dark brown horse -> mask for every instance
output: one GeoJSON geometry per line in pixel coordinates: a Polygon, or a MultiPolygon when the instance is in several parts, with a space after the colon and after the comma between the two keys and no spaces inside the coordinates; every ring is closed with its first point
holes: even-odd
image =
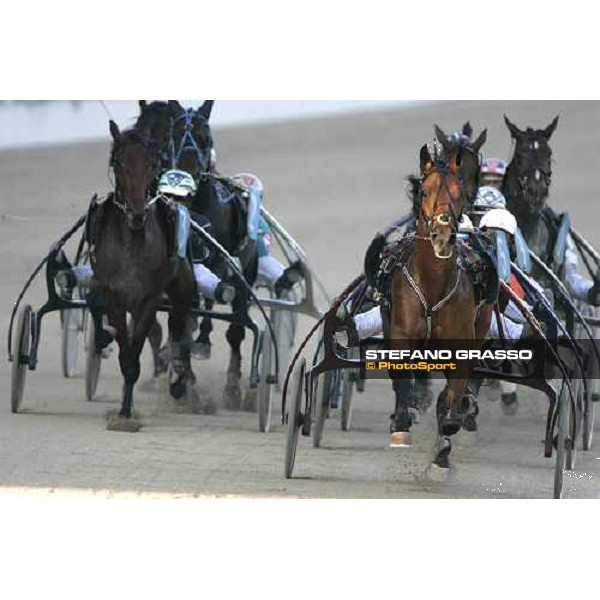
{"type": "MultiPolygon", "coordinates": [[[[192,203],[192,210],[210,222],[215,239],[232,255],[239,259],[242,273],[249,286],[253,285],[257,277],[258,259],[258,250],[256,241],[249,238],[248,229],[247,200],[241,201],[235,191],[228,190],[224,199],[219,192],[210,164],[213,141],[209,118],[215,101],[207,100],[197,109],[185,109],[175,101],[171,101],[173,128],[171,151],[174,166],[191,174],[198,183],[197,193],[192,203]]],[[[241,378],[241,345],[245,337],[245,326],[232,322],[225,333],[231,350],[224,395],[225,407],[232,409],[254,409],[255,399],[255,390],[250,390],[242,403],[240,382],[241,378]]],[[[248,319],[249,296],[244,286],[240,286],[232,305],[233,312],[242,319],[248,319]]],[[[205,357],[210,355],[210,335],[212,328],[211,319],[205,316],[200,325],[200,333],[196,346],[202,350],[205,357]]],[[[227,267],[221,257],[217,257],[207,266],[221,278],[227,278],[227,267]]],[[[210,307],[212,300],[205,303],[210,307]]]]}
{"type": "MultiPolygon", "coordinates": [[[[476,306],[473,284],[470,276],[459,264],[456,237],[459,221],[468,199],[458,174],[461,164],[460,152],[449,158],[445,155],[432,157],[426,145],[420,151],[420,205],[416,226],[416,234],[407,243],[411,244],[411,251],[406,260],[392,273],[390,307],[382,311],[385,339],[393,349],[395,340],[412,349],[422,348],[428,340],[453,340],[482,341],[489,328],[491,316],[491,306],[481,310],[476,306]]],[[[463,418],[463,404],[469,373],[470,364],[462,376],[447,377],[446,386],[439,396],[437,407],[439,437],[433,464],[446,471],[449,467],[448,456],[451,448],[449,436],[459,431],[463,418]]],[[[390,371],[396,397],[396,409],[393,418],[390,444],[394,446],[412,446],[412,414],[402,377],[398,376],[399,371],[390,371]]]]}
{"type": "MultiPolygon", "coordinates": [[[[190,266],[186,261],[169,255],[166,207],[159,201],[150,198],[150,192],[159,168],[156,149],[145,136],[136,129],[120,132],[118,126],[111,120],[109,129],[114,140],[109,161],[115,177],[115,192],[99,209],[95,226],[92,266],[94,271],[92,287],[94,296],[103,296],[110,326],[115,329],[119,350],[119,363],[124,380],[123,399],[118,421],[113,427],[136,431],[140,425],[132,418],[133,388],[140,375],[139,357],[149,331],[156,319],[156,312],[166,293],[173,305],[168,319],[174,370],[170,377],[171,393],[174,397],[180,397],[185,393],[187,384],[193,380],[190,364],[190,342],[188,324],[188,315],[191,308],[195,286],[190,266]],[[131,313],[133,326],[128,333],[126,314],[131,313]]],[[[92,309],[97,330],[101,329],[101,303],[96,302],[92,309]]]]}

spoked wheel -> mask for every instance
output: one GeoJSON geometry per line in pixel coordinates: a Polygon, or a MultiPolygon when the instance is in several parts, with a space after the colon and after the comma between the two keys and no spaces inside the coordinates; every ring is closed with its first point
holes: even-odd
{"type": "MultiPolygon", "coordinates": [[[[351,427],[352,412],[353,406],[353,395],[354,387],[357,383],[358,376],[358,371],[354,369],[345,369],[342,374],[341,422],[341,427],[342,431],[349,431],[351,427]]],[[[357,349],[354,348],[349,351],[349,359],[358,359],[358,354],[357,349]]]]}
{"type": "Polygon", "coordinates": [[[581,429],[581,417],[583,410],[584,395],[583,386],[579,380],[573,379],[572,384],[576,400],[576,429],[574,439],[571,438],[572,419],[572,415],[568,393],[566,395],[568,408],[567,413],[569,418],[568,422],[566,448],[566,470],[574,470],[577,456],[577,443],[581,429]]]}
{"type": "Polygon", "coordinates": [[[79,341],[79,334],[83,331],[84,313],[83,309],[71,309],[62,311],[62,371],[65,378],[75,377],[77,368],[77,364],[79,341]]]}
{"type": "Polygon", "coordinates": [[[584,451],[588,451],[592,449],[595,409],[595,404],[593,400],[593,395],[591,387],[595,384],[596,381],[588,380],[588,391],[583,400],[582,429],[582,447],[584,451]]]}
{"type": "Polygon", "coordinates": [[[331,398],[335,391],[335,385],[336,381],[334,371],[327,371],[321,375],[321,380],[316,383],[321,392],[316,395],[315,419],[312,433],[313,447],[318,448],[321,443],[325,424],[329,411],[331,398]]]}
{"type": "Polygon", "coordinates": [[[292,476],[295,460],[299,434],[303,419],[301,409],[303,395],[305,382],[306,364],[305,359],[302,359],[296,366],[291,382],[291,388],[290,401],[287,405],[287,417],[286,415],[287,427],[285,464],[284,469],[286,478],[291,478],[292,476]]]}
{"type": "Polygon", "coordinates": [[[259,430],[262,432],[268,432],[270,428],[271,417],[272,413],[272,402],[271,385],[270,380],[273,368],[274,357],[272,350],[272,341],[270,333],[267,329],[263,335],[259,374],[258,397],[259,430]]]}
{"type": "Polygon", "coordinates": [[[567,388],[563,385],[557,401],[558,405],[557,407],[558,413],[556,426],[557,428],[557,438],[554,483],[554,498],[558,499],[562,498],[563,492],[563,484],[564,472],[566,465],[566,447],[569,423],[569,404],[567,388]]]}
{"type": "Polygon", "coordinates": [[[20,311],[14,338],[12,352],[13,357],[11,383],[11,409],[14,414],[18,413],[22,403],[26,372],[28,368],[32,337],[32,326],[33,312],[30,305],[24,305],[20,311]]]}
{"type": "Polygon", "coordinates": [[[95,398],[100,371],[101,367],[102,355],[96,351],[95,338],[95,328],[93,318],[87,318],[86,347],[86,366],[85,381],[86,397],[87,401],[93,401],[95,398]]]}

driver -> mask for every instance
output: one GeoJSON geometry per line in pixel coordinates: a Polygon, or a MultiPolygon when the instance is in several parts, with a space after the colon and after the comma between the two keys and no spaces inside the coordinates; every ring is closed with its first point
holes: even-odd
{"type": "MultiPolygon", "coordinates": [[[[206,222],[200,216],[190,210],[191,202],[196,193],[196,185],[193,178],[187,172],[178,170],[169,170],[161,176],[158,186],[158,192],[164,195],[174,203],[177,210],[177,249],[180,257],[185,257],[191,229],[190,218],[200,226],[206,226],[206,222]]],[[[206,260],[208,253],[198,235],[192,231],[193,272],[200,292],[203,296],[222,304],[228,304],[232,302],[235,296],[235,288],[231,285],[224,282],[200,261],[206,260]]]]}

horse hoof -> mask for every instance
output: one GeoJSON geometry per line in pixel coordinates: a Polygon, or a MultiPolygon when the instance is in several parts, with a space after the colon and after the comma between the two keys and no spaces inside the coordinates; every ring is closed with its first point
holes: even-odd
{"type": "Polygon", "coordinates": [[[412,432],[400,431],[390,433],[390,437],[389,448],[399,448],[410,447],[413,445],[412,436],[412,432]]]}
{"type": "Polygon", "coordinates": [[[258,392],[257,388],[249,388],[246,393],[244,400],[241,406],[242,410],[250,412],[257,412],[257,396],[258,392]]]}
{"type": "Polygon", "coordinates": [[[426,475],[429,480],[436,483],[445,483],[449,480],[450,476],[450,468],[446,467],[441,467],[435,463],[431,463],[428,467],[426,471],[426,475]]]}
{"type": "Polygon", "coordinates": [[[478,426],[477,421],[475,415],[467,415],[464,417],[463,426],[464,430],[468,432],[478,432],[478,426]]]}
{"type": "Polygon", "coordinates": [[[203,342],[193,342],[191,352],[195,359],[202,360],[209,360],[211,356],[211,345],[203,342]]]}
{"type": "Polygon", "coordinates": [[[170,394],[174,399],[178,400],[184,397],[186,393],[186,385],[185,380],[181,379],[174,383],[169,386],[170,394]]]}
{"type": "Polygon", "coordinates": [[[213,399],[202,399],[199,404],[199,410],[200,414],[207,415],[212,415],[216,414],[217,410],[217,406],[213,399]]]}
{"type": "Polygon", "coordinates": [[[503,414],[510,416],[517,414],[518,402],[516,392],[506,394],[502,394],[501,399],[501,406],[503,414]]]}
{"type": "Polygon", "coordinates": [[[453,420],[446,420],[441,423],[440,428],[442,436],[450,436],[454,435],[460,431],[462,426],[461,421],[453,420]]]}
{"type": "Polygon", "coordinates": [[[120,432],[135,433],[141,429],[142,425],[140,421],[135,417],[128,418],[115,413],[107,414],[107,430],[120,432]]]}
{"type": "Polygon", "coordinates": [[[239,410],[241,406],[241,391],[239,385],[240,384],[234,385],[227,384],[224,389],[223,398],[224,405],[226,409],[231,410],[239,410]]]}

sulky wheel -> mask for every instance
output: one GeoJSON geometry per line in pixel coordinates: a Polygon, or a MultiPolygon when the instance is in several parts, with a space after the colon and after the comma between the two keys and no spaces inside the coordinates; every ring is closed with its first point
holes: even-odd
{"type": "Polygon", "coordinates": [[[285,464],[284,469],[286,478],[291,478],[292,476],[295,460],[299,434],[303,419],[301,409],[303,395],[305,383],[306,362],[303,358],[295,368],[291,382],[291,387],[290,401],[287,405],[287,428],[286,443],[285,464]]]}
{"type": "MultiPolygon", "coordinates": [[[[353,403],[353,396],[354,388],[358,383],[358,375],[359,373],[357,369],[345,369],[342,375],[341,422],[341,427],[342,431],[349,431],[351,426],[353,403]]],[[[357,348],[352,348],[349,352],[349,359],[355,359],[359,358],[359,353],[357,348]]]]}
{"type": "Polygon", "coordinates": [[[588,379],[588,391],[583,400],[582,429],[582,447],[584,451],[588,451],[592,449],[595,409],[595,404],[593,398],[592,388],[595,384],[594,380],[588,379]]]}
{"type": "Polygon", "coordinates": [[[270,428],[270,424],[272,411],[271,376],[274,360],[272,349],[272,340],[269,331],[265,331],[263,336],[262,345],[262,351],[260,356],[258,398],[259,431],[264,432],[268,432],[270,428]]]}
{"type": "Polygon", "coordinates": [[[331,398],[335,391],[335,386],[336,380],[334,371],[326,371],[319,382],[317,389],[321,392],[316,394],[315,403],[316,405],[314,409],[315,415],[314,425],[312,431],[313,447],[319,448],[322,440],[325,422],[328,416],[331,398]]]}
{"type": "Polygon", "coordinates": [[[101,367],[102,355],[97,352],[95,342],[95,328],[93,319],[90,314],[90,318],[87,319],[86,344],[86,364],[85,381],[86,397],[87,401],[93,401],[95,397],[101,367]]]}
{"type": "Polygon", "coordinates": [[[30,305],[24,305],[20,311],[14,338],[13,337],[12,360],[11,393],[11,409],[14,414],[18,413],[22,403],[26,372],[28,368],[32,337],[32,325],[33,313],[30,305]]]}
{"type": "Polygon", "coordinates": [[[554,499],[562,499],[564,471],[566,466],[566,447],[568,434],[569,420],[569,414],[570,410],[569,405],[568,393],[565,385],[562,385],[560,394],[557,401],[557,419],[556,423],[557,433],[556,455],[554,479],[554,499]]]}
{"type": "Polygon", "coordinates": [[[567,432],[566,453],[566,470],[573,470],[575,467],[577,455],[577,443],[581,429],[581,417],[583,410],[584,395],[583,386],[577,378],[571,381],[576,401],[576,429],[574,439],[571,439],[571,432],[573,415],[570,406],[570,402],[568,402],[568,409],[569,423],[567,432]]]}
{"type": "Polygon", "coordinates": [[[83,331],[84,315],[84,311],[80,309],[71,309],[62,311],[62,371],[65,378],[74,377],[76,373],[79,344],[79,334],[83,331]]]}
{"type": "Polygon", "coordinates": [[[355,383],[354,380],[354,371],[350,369],[346,369],[343,373],[342,378],[342,393],[341,416],[341,427],[342,431],[349,431],[351,427],[353,403],[353,392],[355,383]]]}

